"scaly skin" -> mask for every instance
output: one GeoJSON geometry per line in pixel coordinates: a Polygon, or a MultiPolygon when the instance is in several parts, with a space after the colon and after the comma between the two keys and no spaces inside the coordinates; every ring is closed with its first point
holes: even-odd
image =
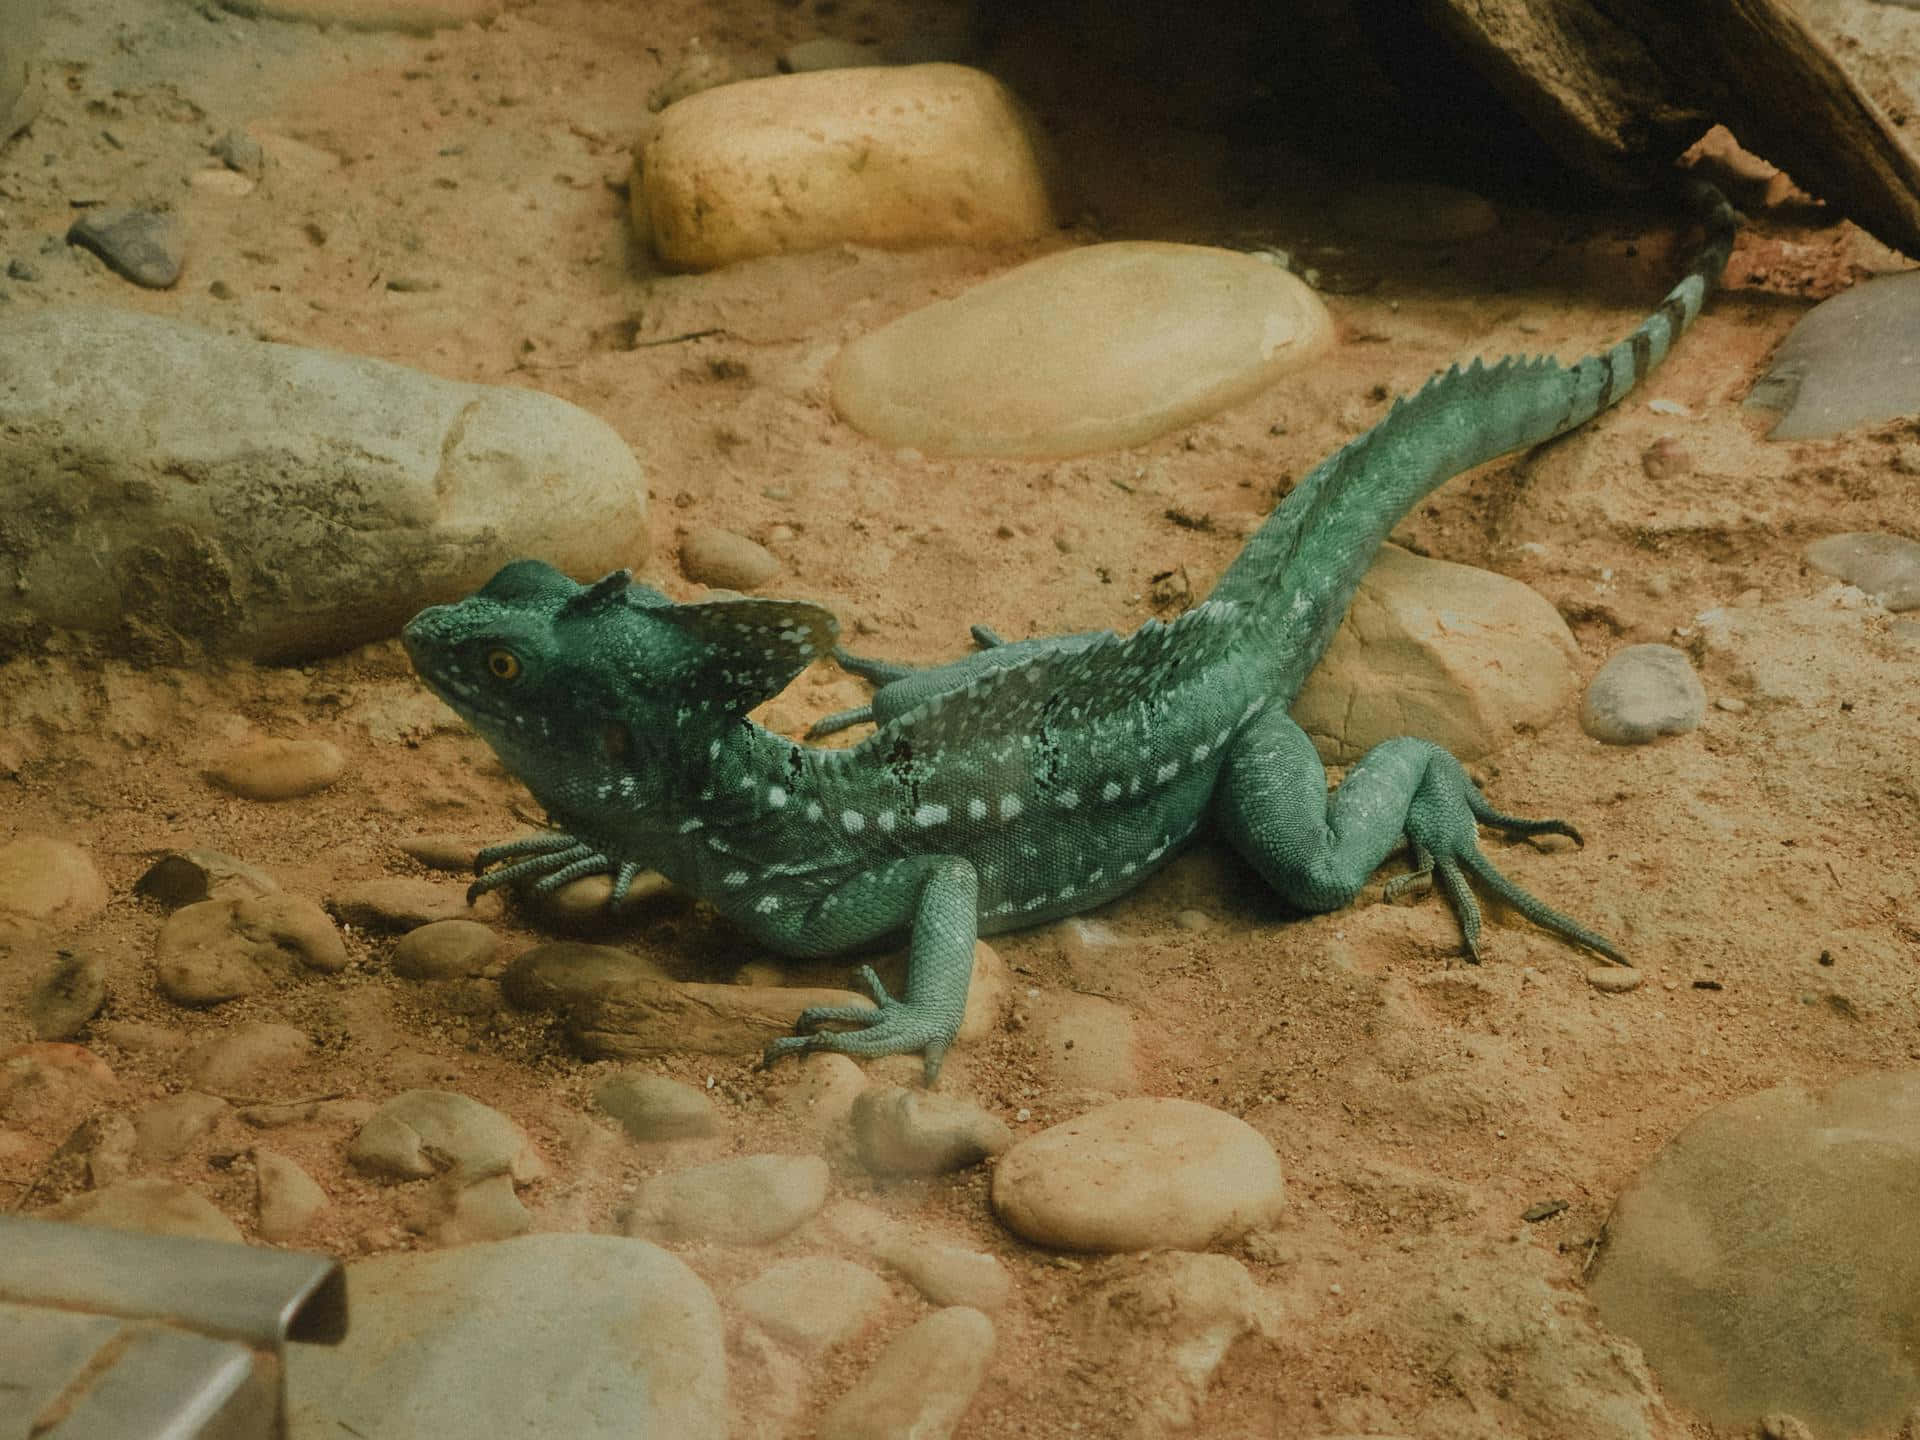
{"type": "Polygon", "coordinates": [[[1716,192],[1696,187],[1708,239],[1688,275],[1626,340],[1567,369],[1545,358],[1450,370],[1305,477],[1251,540],[1208,601],[1169,624],[1150,622],[1124,640],[1108,631],[1003,644],[921,672],[836,652],[834,617],[808,602],[742,599],[679,606],[620,571],[586,588],[537,561],[515,561],[467,600],[422,611],[406,628],[405,643],[421,676],[475,727],[548,810],[560,832],[485,850],[474,893],[523,881],[544,892],[587,873],[614,872],[616,905],[641,868],[655,869],[711,903],[762,944],[792,956],[830,956],[906,935],[911,951],[905,997],[889,996],[868,968],[859,972],[879,1008],[814,1009],[768,1058],[816,1048],[863,1056],[921,1051],[930,1083],[961,1021],[976,937],[1089,910],[1137,886],[1209,819],[1287,901],[1308,912],[1343,907],[1403,840],[1456,908],[1468,953],[1476,957],[1480,919],[1469,875],[1546,928],[1616,961],[1610,942],[1512,885],[1479,852],[1475,822],[1515,835],[1578,834],[1562,821],[1526,821],[1494,811],[1449,754],[1422,739],[1391,739],[1366,754],[1332,796],[1312,744],[1286,713],[1388,531],[1420,498],[1458,472],[1570,430],[1620,399],[1662,359],[1724,268],[1737,219],[1716,192]],[[815,732],[872,719],[875,732],[844,751],[798,744],[754,726],[745,714],[826,653],[880,683],[870,707],[825,720],[815,732]]]}

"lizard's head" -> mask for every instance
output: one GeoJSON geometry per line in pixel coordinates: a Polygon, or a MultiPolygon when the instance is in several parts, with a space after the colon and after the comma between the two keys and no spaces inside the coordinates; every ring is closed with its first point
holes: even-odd
{"type": "Polygon", "coordinates": [[[678,605],[621,569],[586,587],[540,561],[520,560],[503,567],[481,590],[459,602],[425,609],[402,632],[407,651],[421,678],[481,734],[514,772],[548,804],[613,780],[629,807],[648,804],[672,783],[675,770],[704,766],[709,740],[763,700],[780,691],[814,658],[831,650],[838,628],[830,612],[806,602],[742,599],[678,605]]]}

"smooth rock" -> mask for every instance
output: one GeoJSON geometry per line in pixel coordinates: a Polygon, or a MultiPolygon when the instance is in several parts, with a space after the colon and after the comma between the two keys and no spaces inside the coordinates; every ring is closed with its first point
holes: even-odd
{"type": "Polygon", "coordinates": [[[1770,1411],[1791,1412],[1823,1438],[1886,1434],[1920,1403],[1920,1356],[1914,1345],[1914,1297],[1920,1294],[1920,1070],[1867,1072],[1817,1090],[1791,1084],[1725,1102],[1704,1113],[1664,1147],[1618,1199],[1588,1291],[1607,1326],[1637,1343],[1668,1394],[1727,1430],[1749,1427],[1770,1411]]]}
{"type": "Polygon", "coordinates": [[[394,947],[392,962],[395,973],[414,980],[436,980],[467,977],[479,974],[490,965],[500,946],[499,935],[486,925],[468,919],[448,919],[428,923],[406,933],[394,947]]]}
{"type": "Polygon", "coordinates": [[[1001,1222],[1034,1244],[1077,1250],[1120,1251],[1159,1248],[1201,1250],[1273,1221],[1285,1202],[1280,1164],[1267,1140],[1239,1119],[1195,1102],[1162,1098],[1120,1100],[1022,1140],[1000,1158],[992,1183],[992,1202],[1001,1222]]]}
{"type": "Polygon", "coordinates": [[[1155,1254],[1119,1272],[1108,1272],[1075,1304],[1070,1321],[1086,1353],[1100,1355],[1133,1407],[1156,1424],[1148,1433],[1163,1434],[1193,1426],[1214,1374],[1237,1339],[1264,1331],[1260,1293],[1244,1265],[1223,1255],[1155,1254]]]}
{"type": "Polygon", "coordinates": [[[824,988],[753,987],[721,984],[678,983],[640,976],[576,1002],[569,1014],[569,1035],[583,1055],[596,1059],[642,1059],[673,1052],[737,1055],[762,1050],[771,1039],[791,1034],[801,1012],[814,1006],[871,1006],[871,1000],[853,992],[824,988]]]}
{"type": "Polygon", "coordinates": [[[1070,991],[1045,990],[1024,1002],[1027,1019],[1040,1059],[1053,1083],[1060,1088],[1103,1092],[1118,1096],[1130,1095],[1140,1090],[1139,1062],[1134,1015],[1127,1008],[1103,997],[1070,991]]]}
{"type": "Polygon", "coordinates": [[[1015,1138],[1006,1123],[968,1101],[937,1092],[896,1086],[874,1086],[859,1095],[852,1106],[850,1118],[859,1159],[869,1171],[882,1176],[933,1175],[967,1168],[1007,1149],[1015,1138]]]}
{"type": "Polygon", "coordinates": [[[149,1162],[164,1162],[180,1158],[213,1128],[230,1107],[224,1099],[204,1093],[189,1091],[154,1102],[140,1110],[133,1118],[136,1158],[149,1162]]]}
{"type": "Polygon", "coordinates": [[[983,1313],[964,1307],[949,1307],[924,1318],[890,1343],[860,1382],[827,1409],[819,1424],[819,1440],[893,1440],[910,1435],[915,1440],[946,1440],[958,1426],[989,1368],[996,1339],[993,1324],[983,1313]]]}
{"type": "Polygon", "coordinates": [[[503,1171],[522,1184],[545,1175],[546,1167],[525,1131],[506,1115],[466,1096],[451,1092],[419,1089],[404,1092],[385,1102],[360,1130],[348,1149],[348,1160],[365,1171],[400,1178],[421,1178],[450,1170],[466,1178],[482,1178],[503,1171]]]}
{"type": "Polygon", "coordinates": [[[116,1096],[117,1081],[112,1069],[90,1051],[76,1044],[41,1042],[20,1046],[0,1054],[0,1122],[62,1136],[81,1123],[89,1113],[116,1096]]]}
{"type": "Polygon", "coordinates": [[[471,593],[508,560],[533,553],[571,573],[596,576],[646,555],[646,481],[625,442],[601,419],[528,388],[462,385],[373,359],[240,339],[121,309],[32,308],[0,318],[0,472],[7,473],[16,543],[0,556],[0,656],[27,643],[45,625],[99,634],[110,647],[150,655],[160,646],[206,645],[233,656],[280,661],[330,653],[393,634],[422,606],[471,593]]]}
{"type": "Polygon", "coordinates": [[[872,1322],[892,1298],[886,1283],[875,1273],[854,1262],[816,1255],[777,1263],[732,1293],[733,1304],[776,1339],[805,1355],[814,1355],[856,1336],[872,1322]]]}
{"type": "Polygon", "coordinates": [[[68,930],[83,923],[104,909],[109,898],[106,884],[84,850],[70,843],[29,833],[0,846],[0,941],[17,941],[48,932],[68,930]]]}
{"type": "Polygon", "coordinates": [[[829,1181],[829,1167],[821,1157],[765,1154],[730,1160],[645,1179],[620,1219],[625,1235],[662,1240],[701,1239],[732,1245],[763,1245],[781,1238],[818,1212],[825,1200],[829,1181]]]}
{"type": "Polygon", "coordinates": [[[455,1246],[510,1239],[527,1233],[532,1227],[532,1214],[521,1204],[511,1175],[498,1173],[471,1180],[456,1171],[440,1178],[433,1187],[423,1228],[436,1245],[455,1246]]]}
{"type": "Polygon", "coordinates": [[[170,853],[154,863],[135,884],[135,893],[173,909],[210,899],[256,898],[280,891],[279,883],[260,868],[215,850],[191,849],[170,853]]]}
{"type": "Polygon", "coordinates": [[[266,165],[264,148],[258,140],[244,130],[230,129],[222,134],[208,149],[230,170],[257,181],[264,173],[266,165]]]}
{"type": "Polygon", "coordinates": [[[1920,273],[1906,272],[1861,282],[1823,302],[1804,315],[1774,353],[1770,370],[1755,386],[1746,403],[1751,407],[1783,411],[1767,437],[1774,440],[1816,439],[1920,413],[1920,273]]]}
{"type": "Polygon", "coordinates": [[[701,271],[752,257],[854,244],[900,249],[939,244],[1005,246],[1040,236],[1054,226],[1036,132],[1004,86],[982,72],[950,64],[834,70],[750,80],[701,91],[667,108],[638,157],[631,192],[634,227],[667,265],[701,271]]]}
{"type": "Polygon", "coordinates": [[[1325,655],[1304,686],[1291,712],[1328,763],[1350,764],[1380,741],[1407,734],[1429,739],[1466,761],[1506,747],[1518,728],[1540,728],[1561,711],[1578,690],[1578,646],[1556,607],[1530,587],[1492,572],[1415,555],[1387,544],[1371,565],[1325,655]]]}
{"type": "Polygon", "coordinates": [[[165,1179],[123,1180],[70,1199],[37,1214],[45,1218],[160,1235],[175,1235],[237,1243],[244,1240],[238,1228],[207,1197],[184,1185],[165,1179]]]}
{"type": "Polygon", "coordinates": [[[271,1243],[284,1244],[298,1237],[331,1203],[322,1187],[296,1163],[287,1157],[261,1147],[255,1147],[252,1153],[256,1174],[257,1221],[260,1238],[271,1243]]]}
{"type": "Polygon", "coordinates": [[[766,583],[780,572],[781,566],[777,557],[756,542],[729,531],[713,527],[698,527],[688,532],[681,544],[681,568],[687,578],[707,585],[748,593],[766,583]]]}
{"type": "Polygon", "coordinates": [[[1363,184],[1340,192],[1327,204],[1326,215],[1336,228],[1353,237],[1415,247],[1439,247],[1481,238],[1499,227],[1499,215],[1492,205],[1477,194],[1447,185],[1427,182],[1363,184]]]}
{"type": "Polygon", "coordinates": [[[463,887],[421,877],[395,876],[350,882],[335,889],[326,899],[326,908],[344,924],[371,932],[402,933],[437,922],[469,919],[475,915],[497,915],[503,905],[497,893],[483,894],[470,906],[463,887]]]}
{"type": "Polygon", "coordinates": [[[187,1055],[186,1066],[196,1083],[207,1091],[222,1095],[285,1091],[290,1075],[313,1054],[313,1042],[307,1034],[294,1026],[276,1022],[246,1022],[197,1046],[187,1055]]]}
{"type": "Polygon", "coordinates": [[[1610,657],[1589,685],[1580,712],[1580,726],[1590,736],[1605,743],[1625,745],[1647,743],[1662,735],[1686,733],[1698,727],[1705,715],[1707,696],[1685,653],[1665,644],[1639,644],[1626,647],[1610,657]]]}
{"type": "Polygon", "coordinates": [[[930,1240],[896,1226],[873,1237],[868,1246],[873,1257],[894,1269],[932,1304],[941,1306],[960,1305],[991,1313],[1003,1308],[1012,1295],[1012,1277],[996,1256],[930,1240]]]}
{"type": "Polygon", "coordinates": [[[92,950],[78,952],[61,950],[36,979],[26,1001],[26,1015],[38,1039],[53,1041],[73,1039],[80,1035],[105,1003],[107,966],[104,957],[92,950]]]}
{"type": "Polygon", "coordinates": [[[484,24],[496,18],[502,7],[501,0],[217,0],[222,7],[237,14],[372,31],[386,31],[422,35],[445,29],[456,29],[469,24],[484,24]]]}
{"type": "Polygon", "coordinates": [[[865,1073],[851,1057],[823,1051],[802,1054],[795,1063],[785,1063],[772,1072],[768,1085],[768,1099],[780,1112],[817,1132],[837,1129],[849,1120],[854,1102],[869,1084],[865,1073]]]}
{"type": "Polygon", "coordinates": [[[1051,254],[900,318],[845,346],[830,366],[833,406],[847,423],[882,442],[928,454],[1060,457],[1134,446],[1253,396],[1322,353],[1332,342],[1332,320],[1314,292],[1284,270],[1239,252],[1156,242],[1115,242],[1051,254]]]}
{"type": "Polygon", "coordinates": [[[346,758],[337,746],[327,740],[263,737],[238,745],[209,770],[209,777],[219,786],[245,798],[261,801],[278,801],[314,793],[333,784],[345,772],[346,758]]]}
{"type": "Polygon", "coordinates": [[[722,1316],[707,1286],[681,1262],[657,1247],[618,1237],[543,1233],[498,1243],[361,1260],[348,1267],[353,1324],[340,1346],[290,1346],[287,1369],[290,1433],[296,1437],[403,1436],[408,1440],[474,1440],[478,1437],[566,1436],[568,1440],[724,1440],[728,1433],[727,1366],[722,1316]]]}
{"type": "Polygon", "coordinates": [[[472,875],[480,845],[462,836],[450,834],[430,834],[412,837],[397,842],[397,848],[429,869],[472,875]]]}
{"type": "Polygon", "coordinates": [[[185,238],[176,216],[147,210],[108,208],[87,210],[74,220],[67,233],[68,243],[79,245],[101,257],[114,272],[146,289],[168,289],[178,281],[184,258],[185,238]]]}
{"type": "Polygon", "coordinates": [[[162,926],[156,941],[156,973],[161,990],[179,1004],[200,1007],[259,992],[311,970],[335,974],[348,963],[344,943],[330,920],[313,902],[283,893],[253,899],[211,900],[177,909],[162,926]]]}
{"type": "Polygon", "coordinates": [[[1639,988],[1644,982],[1643,973],[1629,966],[1607,965],[1591,967],[1587,972],[1586,979],[1590,987],[1605,993],[1627,993],[1639,988]]]}
{"type": "Polygon", "coordinates": [[[618,1122],[636,1140],[648,1141],[696,1138],[716,1133],[720,1120],[708,1096],[693,1087],[649,1071],[630,1069],[612,1074],[595,1088],[595,1103],[618,1122]]]}
{"type": "Polygon", "coordinates": [[[1808,546],[1804,556],[1813,567],[1863,591],[1890,612],[1899,612],[1920,608],[1920,542],[1893,534],[1870,532],[1847,532],[1826,537],[1808,546]]]}
{"type": "Polygon", "coordinates": [[[576,1004],[630,984],[638,977],[664,980],[654,963],[641,954],[608,946],[572,941],[558,941],[536,946],[519,954],[508,964],[501,977],[502,992],[511,1004],[526,1010],[564,1011],[576,1004]]]}

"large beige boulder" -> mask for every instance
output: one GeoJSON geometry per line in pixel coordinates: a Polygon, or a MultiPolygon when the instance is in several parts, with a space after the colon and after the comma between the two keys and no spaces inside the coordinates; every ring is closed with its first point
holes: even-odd
{"type": "Polygon", "coordinates": [[[1335,637],[1291,709],[1328,763],[1350,763],[1379,741],[1403,735],[1428,739],[1469,761],[1505,747],[1517,728],[1543,726],[1568,704],[1578,689],[1577,644],[1557,609],[1539,593],[1513,579],[1476,568],[1420,557],[1386,545],[1363,580],[1335,637]]]}
{"type": "Polygon", "coordinates": [[[847,242],[896,249],[942,244],[1001,246],[1028,240],[1055,225],[1035,130],[1008,91],[985,73],[949,63],[825,71],[754,79],[701,91],[668,107],[637,157],[631,193],[634,224],[666,265],[683,269],[708,269],[751,257],[824,248],[847,242]]]}
{"type": "Polygon", "coordinates": [[[557,398],[531,390],[456,383],[375,359],[225,336],[163,318],[107,309],[52,308],[0,320],[0,508],[9,518],[9,544],[0,550],[0,656],[51,627],[96,633],[116,648],[151,654],[190,641],[230,655],[275,661],[323,654],[393,634],[418,609],[477,589],[504,562],[529,554],[586,578],[645,558],[647,501],[643,472],[623,440],[602,420],[557,398]]]}
{"type": "Polygon", "coordinates": [[[1317,294],[1284,269],[1237,251],[1159,242],[1115,242],[1065,251],[1030,262],[954,297],[917,310],[847,345],[831,365],[832,402],[843,419],[879,441],[932,454],[1056,457],[1134,446],[1252,396],[1322,352],[1332,340],[1332,322],[1317,294]]]}

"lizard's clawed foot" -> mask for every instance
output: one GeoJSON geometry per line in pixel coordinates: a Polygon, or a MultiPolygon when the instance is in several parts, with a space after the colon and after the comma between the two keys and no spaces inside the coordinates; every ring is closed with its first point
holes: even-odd
{"type": "Polygon", "coordinates": [[[611,873],[615,876],[609,907],[619,908],[642,867],[635,862],[618,862],[569,834],[553,832],[483,848],[476,856],[475,869],[480,875],[468,888],[466,899],[470,905],[489,891],[529,881],[534,894],[547,895],[575,880],[594,874],[611,873]]]}
{"type": "Polygon", "coordinates": [[[1454,758],[1437,746],[1407,812],[1406,833],[1413,846],[1415,871],[1387,883],[1389,899],[1430,877],[1443,891],[1458,917],[1468,958],[1478,963],[1481,910],[1468,876],[1535,923],[1620,965],[1628,962],[1610,941],[1525,891],[1502,874],[1479,849],[1476,822],[1514,836],[1565,835],[1581,844],[1581,836],[1571,825],[1559,820],[1530,820],[1506,814],[1491,806],[1454,758]]]}
{"type": "Polygon", "coordinates": [[[860,966],[853,977],[873,998],[874,1008],[858,1006],[819,1006],[806,1009],[796,1020],[796,1030],[807,1032],[774,1040],[765,1051],[763,1065],[769,1067],[783,1057],[815,1051],[828,1051],[863,1058],[922,1052],[926,1085],[934,1086],[951,1038],[951,1022],[933,1013],[930,1007],[917,1007],[890,995],[871,966],[860,966]],[[839,1023],[861,1026],[854,1030],[821,1030],[820,1026],[839,1023]]]}

